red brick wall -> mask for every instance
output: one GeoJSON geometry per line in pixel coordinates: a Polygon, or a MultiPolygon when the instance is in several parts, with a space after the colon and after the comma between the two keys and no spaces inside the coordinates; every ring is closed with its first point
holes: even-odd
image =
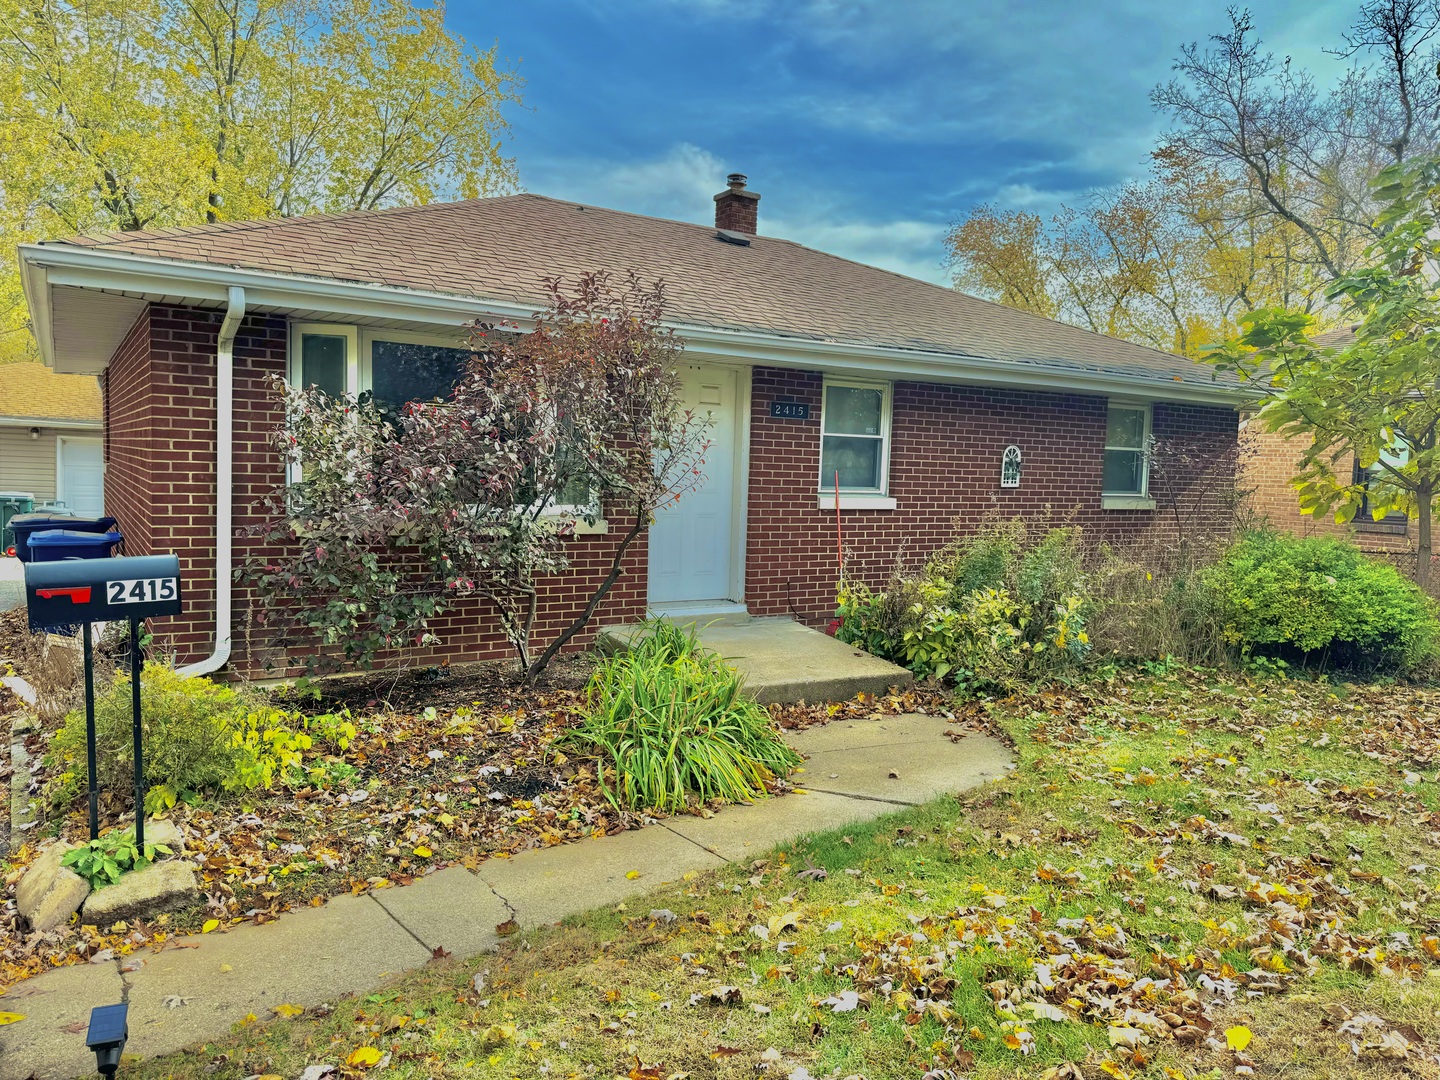
{"type": "MultiPolygon", "coordinates": [[[[1106,401],[1099,397],[901,383],[895,384],[889,492],[899,501],[896,511],[842,511],[842,523],[852,571],[880,586],[900,554],[920,559],[952,538],[956,521],[978,524],[984,517],[1039,516],[1073,520],[1100,536],[1133,538],[1157,527],[1157,511],[1104,511],[1099,507],[1106,401]],[[1011,442],[1022,447],[1024,466],[1020,489],[999,489],[999,452],[1011,442]]],[[[214,363],[221,312],[152,305],[113,356],[106,378],[106,503],[121,521],[130,553],[174,551],[181,555],[187,613],[154,622],[152,629],[180,663],[202,659],[213,646],[215,449],[214,363]]],[[[832,613],[836,580],[834,512],[817,509],[821,375],[814,373],[754,370],[745,597],[753,614],[794,615],[819,623],[832,613]],[[808,401],[813,420],[772,420],[770,400],[808,401]]],[[[286,369],[286,325],[280,317],[252,316],[243,322],[235,347],[235,524],[238,531],[259,522],[260,501],[283,480],[283,464],[268,442],[281,419],[265,379],[286,369]]],[[[608,567],[623,522],[612,522],[611,534],[571,540],[572,571],[545,584],[536,639],[542,645],[563,627],[608,567]]],[[[443,645],[386,659],[411,664],[498,658],[510,655],[493,614],[478,602],[466,602],[434,625],[443,645]]],[[[1154,434],[1221,453],[1235,446],[1236,414],[1229,409],[1157,405],[1154,434]]],[[[284,658],[246,618],[253,598],[236,586],[232,670],[255,675],[278,673],[284,658]]],[[[646,553],[642,540],[627,554],[623,575],[591,626],[639,619],[646,608],[646,553]]],[[[237,564],[258,550],[258,541],[240,537],[234,544],[237,564]]]]}
{"type": "MultiPolygon", "coordinates": [[[[1135,537],[1162,524],[1160,511],[1102,511],[1100,494],[1107,400],[1097,397],[899,382],[894,385],[889,494],[897,500],[896,510],[842,510],[841,525],[850,563],[846,569],[876,588],[885,582],[898,557],[919,561],[954,537],[956,523],[979,525],[987,517],[1041,516],[1072,521],[1105,538],[1135,537]],[[1000,452],[1013,442],[1024,454],[1020,488],[999,488],[1000,452]]],[[[833,615],[837,577],[835,511],[817,509],[822,374],[757,368],[753,373],[746,599],[750,612],[761,615],[793,614],[813,624],[833,615]],[[811,420],[771,419],[769,404],[777,399],[809,403],[811,420]]],[[[1232,409],[1158,404],[1154,409],[1153,429],[1157,440],[1183,441],[1219,454],[1234,450],[1238,417],[1232,409]]]]}
{"type": "MultiPolygon", "coordinates": [[[[129,553],[175,552],[181,556],[186,612],[180,616],[152,621],[160,649],[174,651],[178,664],[200,660],[211,652],[214,640],[215,356],[221,312],[153,304],[114,355],[106,375],[107,445],[106,501],[124,529],[129,553]]],[[[283,462],[269,442],[282,417],[266,379],[286,371],[286,323],[277,316],[250,316],[243,321],[235,345],[234,523],[238,533],[261,522],[262,499],[284,480],[283,462]]],[[[607,570],[624,523],[613,521],[611,534],[571,540],[571,573],[544,583],[535,639],[542,646],[562,629],[607,570]]],[[[433,625],[444,644],[384,659],[413,664],[497,658],[511,655],[494,617],[479,601],[462,603],[433,625]]],[[[234,598],[232,670],[251,675],[279,674],[283,657],[265,647],[267,634],[246,619],[253,597],[237,585],[234,598]]],[[[646,591],[644,545],[639,543],[627,555],[622,576],[598,612],[590,634],[577,639],[576,648],[593,640],[593,626],[642,617],[646,591]]],[[[258,540],[238,536],[234,546],[237,566],[261,548],[258,540]]]]}

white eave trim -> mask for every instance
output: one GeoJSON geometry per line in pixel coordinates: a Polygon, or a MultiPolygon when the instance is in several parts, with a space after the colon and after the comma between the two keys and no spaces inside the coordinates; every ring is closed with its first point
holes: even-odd
{"type": "Polygon", "coordinates": [[[0,417],[0,427],[39,428],[53,430],[100,430],[103,422],[99,419],[86,420],[50,417],[28,417],[7,415],[0,417]]]}
{"type": "MultiPolygon", "coordinates": [[[[460,326],[482,317],[530,325],[536,308],[531,304],[165,259],[68,244],[26,244],[19,247],[24,287],[42,357],[49,366],[54,362],[49,287],[61,285],[118,292],[180,296],[222,306],[231,287],[244,288],[250,310],[270,308],[328,312],[340,317],[371,318],[460,326]]],[[[691,352],[738,363],[938,383],[955,383],[1128,397],[1132,399],[1237,406],[1254,400],[1257,395],[1244,389],[1087,371],[1065,366],[1000,360],[938,352],[807,339],[681,323],[670,323],[691,352]]]]}

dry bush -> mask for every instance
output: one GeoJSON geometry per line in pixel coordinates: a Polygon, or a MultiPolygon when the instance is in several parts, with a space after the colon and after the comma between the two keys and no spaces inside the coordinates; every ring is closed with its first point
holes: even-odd
{"type": "MultiPolygon", "coordinates": [[[[17,673],[34,689],[37,699],[34,711],[43,726],[55,727],[70,710],[83,707],[83,665],[80,639],[35,632],[18,635],[11,643],[12,662],[17,673]]],[[[108,664],[96,663],[96,681],[108,680],[108,664]]]]}

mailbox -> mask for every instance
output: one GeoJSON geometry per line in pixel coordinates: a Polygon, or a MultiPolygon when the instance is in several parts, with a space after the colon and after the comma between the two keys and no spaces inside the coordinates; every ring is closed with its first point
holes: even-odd
{"type": "Polygon", "coordinates": [[[132,621],[158,616],[175,615],[181,612],[181,585],[178,556],[171,554],[50,562],[25,563],[25,579],[30,629],[35,630],[54,629],[87,622],[132,621]]]}
{"type": "Polygon", "coordinates": [[[89,820],[91,839],[99,838],[94,694],[92,622],[128,621],[131,685],[136,847],[144,851],[144,777],[142,727],[140,626],[145,618],[180,614],[182,609],[181,583],[178,557],[173,554],[26,563],[25,582],[30,629],[49,630],[84,625],[81,635],[86,710],[89,820]]]}

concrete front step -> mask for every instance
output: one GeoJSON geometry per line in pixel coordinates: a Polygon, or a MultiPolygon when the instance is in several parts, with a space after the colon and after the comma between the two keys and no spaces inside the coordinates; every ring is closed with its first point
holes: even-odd
{"type": "MultiPolygon", "coordinates": [[[[718,652],[744,676],[747,688],[761,704],[846,700],[860,693],[884,694],[892,687],[905,687],[915,682],[911,672],[790,619],[753,617],[737,623],[693,621],[702,644],[718,652]]],[[[623,650],[642,627],[633,624],[600,629],[598,647],[604,650],[623,650]]]]}

